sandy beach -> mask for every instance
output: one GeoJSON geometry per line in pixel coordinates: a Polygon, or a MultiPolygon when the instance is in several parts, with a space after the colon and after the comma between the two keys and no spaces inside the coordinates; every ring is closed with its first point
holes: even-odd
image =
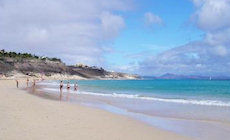
{"type": "Polygon", "coordinates": [[[68,140],[82,139],[87,140],[109,140],[107,139],[116,140],[120,139],[133,140],[147,139],[168,140],[185,140],[186,138],[173,133],[162,130],[149,126],[137,121],[124,116],[114,114],[101,110],[78,105],[57,101],[40,98],[27,93],[26,91],[15,88],[15,81],[11,80],[0,80],[0,128],[0,139],[5,140],[14,140],[18,139],[29,140],[43,139],[68,140]]]}

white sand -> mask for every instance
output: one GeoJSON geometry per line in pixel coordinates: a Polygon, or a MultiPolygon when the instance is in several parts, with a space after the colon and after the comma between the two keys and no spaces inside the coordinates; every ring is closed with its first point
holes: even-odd
{"type": "Polygon", "coordinates": [[[101,110],[68,103],[40,98],[29,94],[25,91],[15,88],[15,81],[9,80],[0,80],[0,140],[71,140],[183,140],[188,139],[181,136],[149,126],[127,117],[114,114],[101,110]]]}

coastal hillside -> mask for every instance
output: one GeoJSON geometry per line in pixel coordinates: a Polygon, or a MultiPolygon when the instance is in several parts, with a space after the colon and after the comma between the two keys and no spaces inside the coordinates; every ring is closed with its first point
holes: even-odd
{"type": "Polygon", "coordinates": [[[55,79],[64,78],[73,79],[77,78],[88,79],[137,79],[138,77],[137,75],[125,74],[127,73],[111,72],[107,71],[102,68],[100,68],[93,66],[89,66],[81,64],[82,65],[69,66],[65,64],[59,59],[57,58],[41,57],[34,55],[26,53],[7,52],[1,49],[0,54],[0,74],[5,77],[11,77],[26,76],[39,77],[43,76],[44,77],[57,78],[55,79]]]}

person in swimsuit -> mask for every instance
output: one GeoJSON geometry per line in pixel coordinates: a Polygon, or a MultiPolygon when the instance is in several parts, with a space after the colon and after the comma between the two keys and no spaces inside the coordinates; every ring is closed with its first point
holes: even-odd
{"type": "Polygon", "coordinates": [[[60,84],[60,90],[62,90],[63,86],[63,81],[61,81],[60,84]]]}
{"type": "Polygon", "coordinates": [[[70,85],[68,81],[67,86],[67,90],[71,89],[70,88],[70,85]]]}
{"type": "Polygon", "coordinates": [[[77,91],[78,87],[77,81],[74,85],[74,90],[77,91]]]}

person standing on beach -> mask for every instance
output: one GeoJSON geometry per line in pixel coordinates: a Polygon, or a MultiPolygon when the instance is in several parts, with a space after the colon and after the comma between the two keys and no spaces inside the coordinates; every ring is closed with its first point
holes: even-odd
{"type": "Polygon", "coordinates": [[[74,90],[77,91],[78,87],[78,85],[76,81],[74,85],[74,90]]]}
{"type": "Polygon", "coordinates": [[[63,86],[63,81],[61,81],[60,84],[60,90],[62,90],[63,86]]]}
{"type": "Polygon", "coordinates": [[[70,88],[70,85],[68,81],[67,86],[67,90],[71,89],[70,88]]]}
{"type": "Polygon", "coordinates": [[[26,85],[27,83],[27,88],[29,84],[29,79],[27,77],[26,85]]]}
{"type": "Polygon", "coordinates": [[[36,84],[36,80],[34,78],[33,85],[34,87],[36,84]]]}
{"type": "Polygon", "coordinates": [[[19,87],[19,83],[17,79],[16,81],[16,87],[18,88],[19,87]]]}

